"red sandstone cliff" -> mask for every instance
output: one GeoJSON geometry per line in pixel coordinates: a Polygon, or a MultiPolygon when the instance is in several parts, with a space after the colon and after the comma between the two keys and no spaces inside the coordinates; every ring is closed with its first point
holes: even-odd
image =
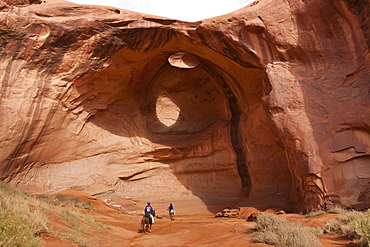
{"type": "Polygon", "coordinates": [[[0,5],[0,103],[0,178],[33,193],[55,192],[66,188],[82,190],[92,194],[112,192],[118,195],[154,199],[170,197],[199,198],[215,197],[230,198],[264,198],[277,206],[292,204],[299,210],[308,211],[338,205],[366,207],[370,204],[370,60],[369,53],[370,39],[369,0],[262,0],[227,15],[192,23],[141,14],[111,7],[85,6],[58,0],[24,1],[1,0],[0,5]]]}

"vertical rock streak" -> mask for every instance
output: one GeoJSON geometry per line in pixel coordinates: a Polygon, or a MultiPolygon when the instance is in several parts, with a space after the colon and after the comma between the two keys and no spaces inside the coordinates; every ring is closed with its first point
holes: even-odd
{"type": "Polygon", "coordinates": [[[216,80],[219,84],[228,100],[230,112],[231,112],[230,127],[230,133],[229,133],[232,146],[234,150],[236,157],[236,164],[239,176],[240,176],[242,186],[246,193],[245,195],[248,197],[251,190],[251,181],[248,169],[248,162],[246,154],[245,145],[242,133],[241,135],[240,124],[241,110],[237,98],[232,91],[230,87],[223,76],[218,72],[222,69],[212,69],[217,65],[214,65],[210,62],[202,60],[205,65],[205,69],[209,72],[209,74],[213,75],[216,80]]]}

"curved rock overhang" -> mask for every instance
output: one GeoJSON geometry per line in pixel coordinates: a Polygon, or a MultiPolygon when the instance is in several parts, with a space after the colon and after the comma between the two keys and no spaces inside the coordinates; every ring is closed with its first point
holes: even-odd
{"type": "Polygon", "coordinates": [[[260,199],[271,207],[289,203],[303,212],[329,208],[335,205],[364,208],[369,206],[370,177],[369,170],[369,52],[369,6],[367,0],[309,1],[261,0],[230,14],[194,23],[182,22],[108,7],[82,6],[59,0],[48,1],[6,0],[1,8],[0,21],[1,33],[0,44],[1,114],[0,153],[0,179],[15,184],[31,193],[49,193],[68,188],[82,190],[95,194],[113,192],[121,196],[137,196],[150,199],[149,188],[156,196],[166,191],[166,196],[197,197],[206,200],[208,196],[229,197],[244,199],[249,195],[249,204],[260,199]]]}
{"type": "MultiPolygon", "coordinates": [[[[201,198],[212,196],[244,199],[248,197],[278,194],[289,195],[290,177],[282,149],[275,141],[263,103],[265,70],[255,52],[248,45],[239,42],[229,35],[201,23],[187,23],[151,17],[137,18],[111,18],[103,17],[99,20],[82,17],[94,12],[94,8],[67,8],[71,12],[67,17],[62,10],[70,5],[60,6],[40,9],[29,7],[35,17],[24,33],[37,33],[41,36],[35,42],[31,37],[22,40],[14,39],[19,44],[11,46],[14,51],[8,66],[14,66],[17,56],[27,56],[27,64],[39,64],[36,68],[20,66],[26,73],[41,74],[33,79],[42,94],[35,95],[38,103],[33,99],[25,97],[25,106],[29,106],[34,119],[26,119],[19,129],[28,130],[28,134],[19,134],[19,144],[8,156],[6,164],[2,169],[2,177],[35,193],[44,193],[65,188],[78,188],[93,194],[99,194],[113,191],[119,195],[149,197],[145,187],[149,186],[158,193],[173,187],[168,196],[193,194],[201,198]],[[40,49],[18,52],[17,47],[32,43],[40,49]],[[283,176],[284,182],[276,185],[283,176]],[[44,105],[44,109],[32,107],[44,105]],[[53,14],[44,15],[45,10],[53,14]]],[[[107,16],[123,14],[118,11],[106,8],[107,16]]]]}
{"type": "MultiPolygon", "coordinates": [[[[233,194],[249,196],[252,188],[252,179],[248,167],[257,165],[259,161],[248,161],[247,144],[250,132],[256,131],[256,127],[250,129],[241,121],[252,118],[248,114],[257,108],[262,110],[263,83],[266,75],[256,56],[252,54],[248,48],[244,48],[221,33],[217,33],[217,39],[200,39],[202,32],[195,29],[187,35],[173,29],[153,28],[149,30],[136,28],[122,31],[124,37],[141,37],[114,53],[109,67],[91,75],[85,75],[76,84],[77,93],[91,92],[97,89],[88,89],[93,78],[102,78],[104,74],[109,74],[111,88],[115,88],[115,96],[111,96],[110,103],[104,111],[112,111],[113,115],[123,115],[118,109],[127,105],[127,97],[134,106],[138,119],[134,124],[141,127],[141,132],[131,130],[131,135],[147,139],[161,147],[142,154],[142,158],[149,162],[159,162],[169,165],[180,181],[189,180],[189,174],[206,173],[211,177],[218,171],[229,170],[231,187],[225,187],[223,183],[214,178],[207,182],[207,175],[202,176],[206,184],[210,183],[219,185],[201,189],[199,193],[218,195],[233,194]],[[215,50],[207,43],[211,41],[220,50],[215,50]],[[240,182],[233,181],[238,175],[240,182]],[[218,153],[228,151],[227,155],[218,153]],[[218,154],[223,156],[219,162],[218,154]]],[[[184,182],[196,195],[199,188],[204,186],[184,182]]],[[[270,129],[265,113],[258,112],[258,117],[265,120],[263,128],[270,129]]],[[[99,125],[101,113],[97,112],[90,121],[99,125]]],[[[113,125],[123,124],[119,118],[117,124],[112,120],[113,125]]],[[[88,101],[99,101],[90,97],[88,101]]],[[[109,126],[105,128],[114,133],[109,126]]],[[[91,88],[100,87],[94,84],[91,88]]]]}

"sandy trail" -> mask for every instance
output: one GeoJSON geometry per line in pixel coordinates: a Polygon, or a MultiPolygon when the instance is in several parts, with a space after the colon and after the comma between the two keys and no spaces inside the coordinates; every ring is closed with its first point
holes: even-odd
{"type": "MultiPolygon", "coordinates": [[[[236,246],[272,246],[267,244],[255,243],[252,240],[253,234],[245,231],[255,228],[255,223],[238,218],[215,218],[213,214],[206,210],[205,206],[198,203],[190,204],[186,202],[174,201],[174,207],[182,214],[176,214],[176,221],[171,221],[166,211],[168,203],[152,203],[161,219],[157,218],[151,233],[140,233],[140,224],[142,216],[140,214],[146,203],[138,200],[120,200],[120,206],[138,213],[129,214],[119,211],[112,205],[108,207],[103,201],[80,192],[66,191],[67,195],[78,197],[82,200],[90,200],[95,209],[89,212],[96,220],[113,227],[113,229],[104,229],[100,232],[95,232],[89,235],[84,235],[88,240],[87,247],[96,247],[155,246],[172,247],[179,246],[183,247],[190,246],[236,246]],[[195,212],[204,212],[201,214],[195,214],[195,212]]],[[[287,219],[318,227],[324,225],[326,221],[334,217],[334,214],[327,214],[310,218],[306,218],[302,215],[296,214],[286,214],[287,219]]],[[[319,239],[325,247],[345,247],[356,246],[344,239],[339,239],[333,236],[325,235],[319,239]]],[[[54,247],[75,246],[79,246],[77,244],[64,240],[45,235],[46,246],[54,247]]],[[[58,228],[57,222],[54,222],[55,227],[58,228]]]]}

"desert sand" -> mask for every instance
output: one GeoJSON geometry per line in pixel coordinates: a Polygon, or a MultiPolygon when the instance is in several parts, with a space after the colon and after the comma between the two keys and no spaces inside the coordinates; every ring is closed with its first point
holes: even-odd
{"type": "MultiPolygon", "coordinates": [[[[255,227],[255,222],[246,221],[244,218],[234,218],[214,217],[213,213],[202,211],[200,204],[189,205],[185,200],[183,205],[179,200],[174,204],[176,211],[176,216],[175,221],[171,221],[166,213],[167,203],[151,203],[161,218],[157,218],[151,233],[141,233],[140,229],[141,213],[142,208],[146,205],[146,201],[139,201],[133,198],[114,201],[113,200],[105,202],[99,198],[91,196],[83,192],[67,190],[60,193],[79,198],[83,201],[89,200],[93,206],[95,210],[85,212],[92,215],[96,221],[112,226],[114,229],[108,229],[83,236],[88,239],[87,246],[111,247],[134,246],[272,246],[265,244],[252,242],[253,233],[245,232],[255,227]],[[129,213],[122,210],[133,210],[129,213]],[[195,210],[200,210],[200,214],[195,210]]],[[[291,221],[302,222],[303,224],[315,227],[323,227],[327,221],[335,216],[335,214],[327,214],[309,218],[297,213],[290,213],[283,216],[291,221]]],[[[343,246],[355,246],[354,244],[340,238],[326,234],[320,238],[320,242],[326,247],[343,246]]],[[[46,243],[46,247],[78,246],[78,244],[57,238],[45,233],[42,237],[46,243]]],[[[57,221],[50,220],[53,227],[53,231],[60,229],[68,230],[66,226],[57,221]]]]}

